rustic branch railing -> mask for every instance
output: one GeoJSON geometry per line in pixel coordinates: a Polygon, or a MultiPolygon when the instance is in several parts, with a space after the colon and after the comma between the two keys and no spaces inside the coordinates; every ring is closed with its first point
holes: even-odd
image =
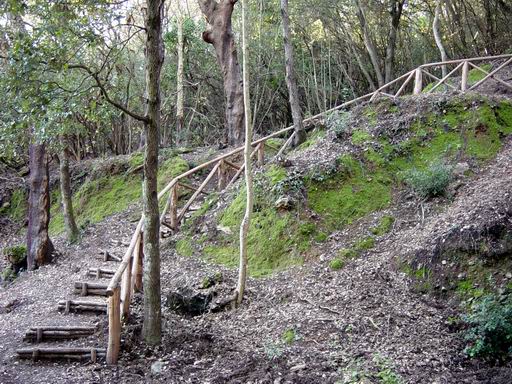
{"type": "MultiPolygon", "coordinates": [[[[511,89],[512,85],[494,75],[512,63],[512,54],[504,55],[456,60],[425,64],[407,73],[384,85],[373,92],[346,102],[334,108],[306,119],[304,123],[315,121],[325,115],[363,101],[373,101],[381,96],[394,99],[404,94],[408,86],[413,82],[411,93],[417,95],[423,92],[432,93],[442,85],[463,92],[474,90],[490,78],[511,89]],[[502,64],[490,72],[479,67],[474,63],[504,59],[502,64]],[[476,68],[486,76],[474,84],[468,84],[469,67],[476,68]],[[453,65],[456,67],[441,79],[434,75],[428,70],[453,65]],[[460,70],[461,72],[460,84],[456,86],[446,81],[460,70]],[[435,80],[430,89],[425,90],[423,74],[435,80]],[[392,90],[400,84],[396,93],[392,90]]],[[[242,153],[244,147],[240,147],[196,167],[176,177],[168,183],[158,195],[159,201],[169,194],[163,211],[160,218],[161,223],[172,230],[176,230],[190,208],[199,195],[208,193],[204,190],[217,174],[218,180],[218,189],[223,189],[235,182],[244,170],[244,165],[239,165],[228,159],[242,153]],[[196,188],[185,182],[186,178],[210,167],[212,168],[200,186],[196,188]],[[179,198],[178,188],[188,189],[194,192],[179,212],[178,202],[179,198]],[[234,175],[227,183],[230,170],[236,171],[234,175]],[[165,221],[168,213],[170,217],[169,222],[165,221]]],[[[107,364],[116,364],[120,353],[121,328],[122,320],[129,315],[130,302],[134,292],[142,290],[143,236],[143,227],[144,217],[141,217],[127,249],[107,288],[109,329],[107,356],[107,364]]],[[[254,149],[250,158],[256,157],[257,164],[263,165],[265,161],[264,145],[277,151],[276,157],[281,157],[294,139],[293,126],[285,128],[251,143],[254,149]],[[291,133],[283,145],[278,149],[267,143],[269,139],[275,138],[291,133]]]]}

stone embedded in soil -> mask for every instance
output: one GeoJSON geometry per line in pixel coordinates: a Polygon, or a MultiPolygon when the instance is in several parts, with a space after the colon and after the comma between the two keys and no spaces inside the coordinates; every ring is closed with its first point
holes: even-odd
{"type": "Polygon", "coordinates": [[[184,287],[186,288],[181,288],[174,292],[172,292],[167,295],[166,304],[172,311],[188,316],[197,316],[207,312],[213,297],[213,293],[205,294],[199,293],[190,288],[184,287]]]}

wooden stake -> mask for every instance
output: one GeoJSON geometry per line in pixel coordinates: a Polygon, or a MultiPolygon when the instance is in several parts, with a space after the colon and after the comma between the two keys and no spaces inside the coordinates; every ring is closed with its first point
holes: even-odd
{"type": "Polygon", "coordinates": [[[108,342],[107,355],[107,364],[111,365],[115,365],[118,359],[120,348],[121,323],[120,312],[120,288],[116,287],[113,291],[112,297],[109,297],[108,304],[109,330],[108,342]]]}
{"type": "Polygon", "coordinates": [[[222,191],[225,187],[227,183],[227,172],[226,165],[224,159],[219,162],[218,172],[217,170],[218,180],[218,191],[222,191]]]}
{"type": "Polygon", "coordinates": [[[262,142],[258,145],[257,150],[257,163],[259,166],[263,166],[265,161],[264,152],[264,148],[265,142],[262,142]]]}
{"type": "Polygon", "coordinates": [[[413,93],[414,95],[418,95],[421,94],[423,86],[422,79],[422,73],[421,68],[417,68],[415,71],[415,80],[413,93]]]}
{"type": "Polygon", "coordinates": [[[122,281],[122,288],[121,286],[122,292],[122,314],[121,314],[123,318],[127,318],[129,314],[129,307],[131,302],[132,290],[132,277],[131,272],[132,274],[133,257],[129,260],[129,264],[125,270],[124,275],[122,281]]]}
{"type": "Polygon", "coordinates": [[[469,63],[466,61],[464,61],[462,69],[461,85],[461,89],[462,93],[465,93],[467,89],[468,78],[469,68],[469,63]]]}

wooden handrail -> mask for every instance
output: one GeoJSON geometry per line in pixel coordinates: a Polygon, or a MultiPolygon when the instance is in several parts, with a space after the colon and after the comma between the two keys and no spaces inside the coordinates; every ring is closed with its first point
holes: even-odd
{"type": "MultiPolygon", "coordinates": [[[[108,297],[109,323],[109,334],[107,356],[107,363],[116,365],[120,349],[121,315],[127,315],[134,288],[140,288],[139,275],[143,255],[142,250],[144,214],[142,215],[134,232],[129,245],[118,267],[110,281],[106,291],[108,297]]],[[[512,62],[512,54],[483,57],[453,60],[424,64],[406,73],[372,92],[343,103],[335,107],[303,120],[305,124],[318,119],[328,114],[367,100],[374,101],[380,94],[394,99],[400,96],[412,79],[416,76],[413,94],[419,94],[423,91],[422,71],[439,82],[428,92],[432,92],[445,81],[462,66],[463,70],[461,84],[461,91],[466,92],[467,73],[469,65],[475,66],[471,63],[500,59],[509,59],[494,70],[489,73],[483,70],[487,75],[468,89],[474,89],[491,77],[504,67],[512,62]],[[458,64],[455,69],[441,79],[423,70],[425,69],[450,64],[458,64]],[[394,95],[383,91],[404,79],[405,80],[394,95]]],[[[190,187],[179,181],[185,178],[213,165],[212,169],[199,188],[195,192],[177,216],[178,222],[182,219],[193,202],[211,180],[223,163],[238,170],[228,186],[234,182],[243,171],[244,166],[236,166],[230,162],[229,158],[242,152],[245,147],[239,147],[195,167],[173,178],[158,194],[159,201],[173,188],[181,184],[186,188],[190,187]]],[[[292,132],[278,152],[276,156],[280,156],[284,152],[291,142],[295,133],[293,131],[294,127],[290,126],[277,131],[253,142],[251,147],[255,148],[251,154],[251,159],[268,140],[292,132]]],[[[162,215],[161,222],[169,205],[170,198],[162,215]]],[[[494,79],[511,87],[511,85],[500,79],[494,79]]],[[[262,160],[261,152],[258,160],[262,160]]],[[[455,89],[451,84],[446,84],[455,89]]]]}

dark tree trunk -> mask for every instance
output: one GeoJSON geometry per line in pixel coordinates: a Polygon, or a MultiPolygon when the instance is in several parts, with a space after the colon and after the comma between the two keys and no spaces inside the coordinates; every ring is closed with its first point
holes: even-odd
{"type": "Polygon", "coordinates": [[[69,156],[67,144],[67,140],[64,138],[61,139],[62,148],[60,162],[60,183],[62,207],[68,242],[72,242],[76,241],[79,235],[79,231],[75,220],[72,202],[71,180],[69,166],[69,156]]]}
{"type": "Polygon", "coordinates": [[[203,40],[213,45],[215,49],[217,60],[222,72],[226,105],[226,133],[227,143],[233,145],[237,145],[242,143],[244,139],[244,111],[243,90],[241,72],[236,49],[231,19],[234,6],[238,0],[221,0],[218,2],[214,0],[198,0],[200,7],[208,22],[208,28],[203,34],[203,40]]]}
{"type": "Polygon", "coordinates": [[[286,82],[289,94],[289,101],[292,113],[295,135],[293,145],[296,146],[302,144],[306,139],[306,134],[303,123],[303,116],[300,104],[296,78],[295,73],[293,47],[291,43],[291,37],[289,23],[288,4],[288,0],[281,0],[281,8],[285,56],[286,78],[286,82]]]}
{"type": "Polygon", "coordinates": [[[398,30],[403,9],[404,0],[392,0],[390,10],[391,22],[390,29],[388,37],[388,42],[386,50],[385,67],[385,84],[391,81],[393,76],[394,68],[394,63],[396,46],[398,34],[398,30]]]}
{"type": "Polygon", "coordinates": [[[161,340],[161,294],[160,271],[159,232],[159,210],[157,194],[158,154],[159,147],[160,113],[161,102],[160,95],[160,75],[164,57],[164,51],[162,37],[163,0],[147,0],[146,30],[147,35],[146,44],[146,91],[147,95],[146,114],[147,120],[144,125],[146,144],[145,150],[143,194],[144,206],[144,231],[143,235],[144,253],[144,316],[143,333],[145,341],[149,344],[159,344],[161,340]]]}
{"type": "Polygon", "coordinates": [[[33,270],[42,265],[50,262],[52,253],[54,249],[51,241],[48,235],[48,228],[50,216],[49,175],[45,146],[44,144],[31,144],[29,148],[29,170],[30,168],[29,183],[28,219],[27,238],[27,264],[29,270],[33,270]]]}

